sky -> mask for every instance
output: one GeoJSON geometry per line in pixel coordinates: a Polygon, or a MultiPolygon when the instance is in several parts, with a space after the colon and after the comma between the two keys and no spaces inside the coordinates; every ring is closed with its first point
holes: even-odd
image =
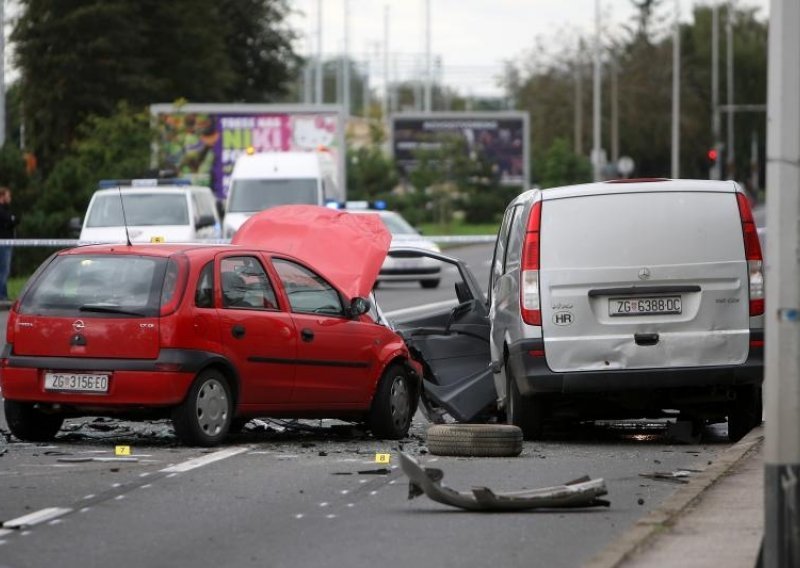
{"type": "MultiPolygon", "coordinates": [[[[289,23],[303,35],[297,49],[304,55],[315,55],[317,51],[318,4],[322,4],[322,58],[332,57],[344,52],[345,4],[349,2],[349,52],[354,59],[370,64],[371,85],[383,85],[384,16],[387,8],[389,13],[389,75],[402,79],[425,76],[425,6],[429,1],[431,13],[431,51],[433,61],[441,61],[441,76],[445,84],[456,88],[462,96],[496,96],[502,93],[495,80],[502,72],[505,61],[520,62],[541,41],[550,46],[575,45],[581,35],[590,39],[594,34],[595,0],[288,0],[293,12],[289,23]]],[[[603,34],[621,33],[623,24],[633,24],[636,13],[633,0],[600,0],[603,34]]],[[[656,15],[668,20],[673,17],[676,2],[680,5],[681,21],[690,21],[694,5],[722,4],[723,0],[661,0],[656,15]]],[[[737,5],[755,7],[764,20],[768,15],[769,0],[736,0],[737,5]]]]}
{"type": "MultiPolygon", "coordinates": [[[[349,51],[352,57],[370,68],[370,84],[380,90],[384,80],[384,18],[387,7],[389,14],[389,70],[393,80],[425,76],[425,6],[429,1],[431,13],[431,50],[434,72],[446,85],[456,88],[462,96],[497,96],[503,94],[497,84],[505,61],[520,63],[540,41],[554,49],[564,45],[575,45],[581,36],[591,38],[594,32],[595,0],[286,0],[292,12],[288,23],[301,35],[296,47],[302,55],[315,55],[317,51],[318,4],[322,6],[322,58],[335,57],[344,51],[344,4],[349,3],[349,51]]],[[[633,0],[600,0],[604,34],[621,33],[623,24],[633,24],[636,13],[633,0]]],[[[722,4],[726,0],[660,0],[657,16],[671,20],[676,1],[680,6],[681,20],[690,21],[694,5],[722,4]]],[[[758,8],[763,19],[768,16],[769,0],[735,0],[738,5],[758,8]]],[[[6,46],[6,84],[18,76],[11,62],[11,50],[6,46]]],[[[17,12],[16,2],[5,0],[6,18],[12,18],[17,12]]],[[[6,22],[6,41],[10,32],[10,24],[6,22]]]]}

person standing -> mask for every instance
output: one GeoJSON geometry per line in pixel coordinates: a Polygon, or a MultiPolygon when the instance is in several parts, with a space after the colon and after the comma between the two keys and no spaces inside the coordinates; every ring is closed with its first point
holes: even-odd
{"type": "MultiPolygon", "coordinates": [[[[11,209],[11,190],[7,187],[0,187],[0,239],[14,239],[18,219],[11,209]]],[[[10,274],[12,250],[11,245],[0,245],[0,301],[8,300],[7,282],[10,274]]]]}

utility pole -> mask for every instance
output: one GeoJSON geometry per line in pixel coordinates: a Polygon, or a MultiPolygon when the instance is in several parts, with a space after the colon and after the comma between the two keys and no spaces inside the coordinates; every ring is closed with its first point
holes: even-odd
{"type": "Polygon", "coordinates": [[[574,152],[577,157],[583,155],[582,141],[583,135],[583,58],[584,48],[583,39],[581,38],[578,45],[578,55],[574,73],[575,77],[575,97],[574,120],[574,152]]]}
{"type": "Polygon", "coordinates": [[[767,224],[770,235],[767,240],[766,303],[765,318],[765,386],[766,416],[764,457],[765,521],[763,551],[765,568],[780,568],[800,565],[800,257],[797,252],[800,248],[800,67],[797,63],[800,59],[800,3],[795,0],[771,0],[769,36],[767,142],[767,224]]]}
{"type": "Polygon", "coordinates": [[[600,0],[595,0],[595,22],[594,63],[593,102],[593,147],[592,154],[593,178],[596,182],[602,180],[602,168],[603,164],[602,155],[601,132],[601,100],[602,74],[601,61],[600,0]]]}
{"type": "Polygon", "coordinates": [[[680,83],[681,63],[680,59],[681,55],[680,40],[680,9],[679,0],[675,0],[675,9],[673,39],[673,63],[672,98],[672,130],[671,161],[671,177],[674,179],[680,179],[680,83]]]}
{"type": "Polygon", "coordinates": [[[384,75],[385,92],[384,96],[383,115],[387,125],[387,131],[389,124],[390,102],[390,82],[389,59],[389,31],[390,9],[388,5],[384,5],[384,63],[383,67],[384,75]]]}
{"type": "Polygon", "coordinates": [[[722,147],[721,138],[721,125],[719,103],[719,4],[712,4],[712,46],[711,46],[712,58],[711,66],[712,70],[712,136],[714,148],[717,152],[718,157],[714,164],[711,168],[709,178],[713,180],[721,180],[721,159],[720,159],[722,147]]]}
{"type": "Polygon", "coordinates": [[[619,158],[619,123],[618,71],[619,73],[616,57],[612,56],[610,61],[611,83],[611,159],[615,167],[619,158]]]}
{"type": "Polygon", "coordinates": [[[430,0],[424,0],[425,4],[425,28],[426,32],[425,47],[425,64],[426,68],[425,75],[424,110],[427,114],[432,111],[432,77],[431,54],[431,9],[430,0]]]}
{"type": "Polygon", "coordinates": [[[349,49],[349,0],[343,0],[344,4],[344,45],[343,66],[343,103],[345,115],[345,120],[347,120],[351,112],[351,88],[349,49]]]}
{"type": "Polygon", "coordinates": [[[6,125],[5,106],[5,68],[4,64],[5,50],[5,45],[4,26],[5,22],[4,9],[4,0],[0,0],[0,147],[4,146],[5,140],[6,125]]]}
{"type": "Polygon", "coordinates": [[[315,88],[315,104],[324,104],[323,81],[322,43],[322,0],[317,0],[317,32],[316,75],[315,79],[316,83],[315,88]]]}
{"type": "MultiPolygon", "coordinates": [[[[727,62],[727,104],[732,107],[734,104],[734,68],[733,35],[734,0],[729,0],[727,10],[726,34],[727,62]]],[[[726,152],[727,162],[726,175],[727,179],[733,180],[736,176],[735,167],[734,125],[734,112],[729,112],[727,116],[727,147],[726,152]]]]}

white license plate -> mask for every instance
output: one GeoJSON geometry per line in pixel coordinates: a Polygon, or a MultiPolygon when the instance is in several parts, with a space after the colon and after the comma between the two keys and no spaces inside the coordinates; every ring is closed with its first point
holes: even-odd
{"type": "Polygon", "coordinates": [[[67,391],[74,392],[97,392],[104,393],[108,391],[108,385],[109,375],[105,374],[69,373],[59,373],[49,372],[45,374],[45,390],[67,391]]]}
{"type": "Polygon", "coordinates": [[[635,297],[613,298],[609,298],[609,316],[615,316],[663,315],[668,314],[682,314],[681,296],[649,296],[647,297],[635,297]]]}

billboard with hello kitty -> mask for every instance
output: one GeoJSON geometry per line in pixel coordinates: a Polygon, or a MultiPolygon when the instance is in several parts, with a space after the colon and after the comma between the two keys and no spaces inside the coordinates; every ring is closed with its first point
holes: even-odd
{"type": "Polygon", "coordinates": [[[188,104],[182,105],[151,105],[151,111],[158,133],[157,149],[154,155],[154,166],[161,170],[168,170],[181,177],[191,177],[194,183],[211,186],[219,199],[226,197],[231,172],[236,159],[250,148],[257,152],[312,151],[329,153],[337,168],[337,180],[339,187],[346,188],[344,135],[345,123],[342,108],[332,105],[307,105],[215,104],[188,104]]]}

